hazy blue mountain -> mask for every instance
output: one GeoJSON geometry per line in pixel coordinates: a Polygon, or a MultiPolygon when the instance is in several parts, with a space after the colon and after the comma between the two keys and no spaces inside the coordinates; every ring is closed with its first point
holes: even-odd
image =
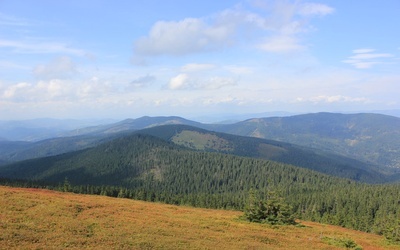
{"type": "Polygon", "coordinates": [[[112,122],[112,120],[87,120],[65,119],[57,119],[44,118],[40,119],[22,120],[4,121],[0,121],[0,141],[37,141],[55,137],[60,136],[68,131],[79,128],[84,127],[112,122]]]}
{"type": "Polygon", "coordinates": [[[140,118],[134,119],[126,119],[122,121],[115,123],[105,125],[95,126],[74,130],[64,134],[65,136],[72,135],[95,134],[112,134],[127,131],[132,131],[161,125],[174,124],[184,124],[199,127],[205,126],[204,124],[197,122],[185,119],[181,117],[173,116],[165,116],[153,117],[145,116],[140,118]]]}

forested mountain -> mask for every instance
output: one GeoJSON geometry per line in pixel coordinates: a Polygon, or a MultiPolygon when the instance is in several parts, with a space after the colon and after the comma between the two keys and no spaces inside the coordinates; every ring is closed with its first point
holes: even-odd
{"type": "Polygon", "coordinates": [[[211,152],[201,152],[184,148],[153,136],[134,134],[135,135],[121,137],[90,149],[39,159],[26,161],[0,167],[0,176],[4,178],[37,180],[52,183],[64,183],[67,179],[77,192],[95,193],[116,196],[206,207],[243,209],[246,195],[250,188],[258,189],[261,193],[271,190],[279,192],[293,208],[298,217],[373,232],[381,233],[394,223],[398,223],[400,192],[400,185],[382,185],[378,186],[363,184],[322,174],[306,169],[271,161],[211,152]]]}
{"type": "MultiPolygon", "coordinates": [[[[299,146],[292,144],[276,141],[257,138],[240,136],[215,132],[184,125],[165,125],[137,131],[140,133],[149,134],[195,150],[225,153],[234,155],[266,159],[289,164],[315,170],[319,172],[360,181],[373,183],[389,181],[390,176],[386,176],[375,170],[377,166],[372,166],[356,160],[314,149],[299,146]]],[[[391,177],[391,181],[396,180],[391,177]]]]}
{"type": "Polygon", "coordinates": [[[400,118],[385,115],[375,114],[345,114],[323,113],[310,114],[282,117],[251,119],[233,124],[213,128],[218,131],[234,134],[282,141],[304,146],[321,149],[326,151],[344,155],[362,161],[371,163],[386,169],[389,172],[395,169],[400,170],[400,118]]]}

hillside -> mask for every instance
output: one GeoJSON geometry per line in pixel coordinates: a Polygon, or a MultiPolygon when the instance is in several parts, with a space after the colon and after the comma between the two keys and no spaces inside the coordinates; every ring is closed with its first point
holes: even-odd
{"type": "Polygon", "coordinates": [[[12,188],[0,186],[0,225],[2,232],[0,239],[0,245],[6,249],[58,249],[62,248],[77,249],[87,248],[106,249],[114,248],[121,249],[247,249],[343,249],[343,243],[354,243],[366,250],[399,249],[399,246],[391,245],[381,236],[325,225],[304,221],[300,223],[306,227],[286,226],[274,227],[238,220],[241,212],[221,210],[214,210],[175,206],[99,196],[80,195],[36,189],[28,189],[12,188]]]}
{"type": "Polygon", "coordinates": [[[385,115],[375,114],[345,114],[323,113],[314,113],[316,114],[296,115],[297,116],[250,119],[242,122],[214,128],[219,131],[234,134],[276,140],[324,150],[330,152],[344,155],[362,161],[371,163],[381,167],[380,171],[398,172],[400,168],[400,118],[385,115]]]}

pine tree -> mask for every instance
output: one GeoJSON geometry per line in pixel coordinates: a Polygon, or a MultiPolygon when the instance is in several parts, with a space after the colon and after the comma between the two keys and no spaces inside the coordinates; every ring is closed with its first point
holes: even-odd
{"type": "Polygon", "coordinates": [[[268,192],[267,196],[265,201],[259,199],[256,194],[254,190],[250,189],[249,196],[244,213],[244,218],[252,222],[266,223],[273,225],[281,225],[296,224],[290,206],[284,202],[283,198],[278,196],[273,192],[268,192]]]}

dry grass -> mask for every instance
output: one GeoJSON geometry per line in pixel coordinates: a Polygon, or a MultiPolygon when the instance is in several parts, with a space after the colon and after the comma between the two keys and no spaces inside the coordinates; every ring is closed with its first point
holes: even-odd
{"type": "Polygon", "coordinates": [[[388,245],[383,237],[337,227],[308,222],[301,222],[306,227],[287,226],[273,227],[237,220],[242,212],[192,208],[97,196],[71,194],[44,190],[11,188],[0,186],[0,249],[60,249],[64,248],[77,249],[217,249],[341,249],[336,246],[329,245],[324,238],[339,239],[351,239],[364,249],[400,249],[400,246],[388,245]]]}

